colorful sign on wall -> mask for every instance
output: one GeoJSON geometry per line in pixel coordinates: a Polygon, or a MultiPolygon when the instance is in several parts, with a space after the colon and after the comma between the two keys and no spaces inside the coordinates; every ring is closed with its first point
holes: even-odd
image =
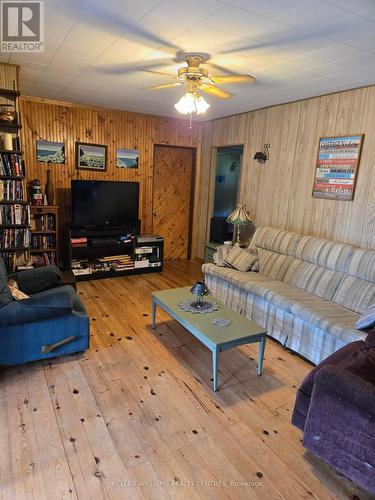
{"type": "Polygon", "coordinates": [[[320,139],[318,153],[315,177],[313,189],[313,196],[317,198],[344,200],[348,201],[353,200],[364,135],[360,135],[336,137],[325,137],[320,139]]]}

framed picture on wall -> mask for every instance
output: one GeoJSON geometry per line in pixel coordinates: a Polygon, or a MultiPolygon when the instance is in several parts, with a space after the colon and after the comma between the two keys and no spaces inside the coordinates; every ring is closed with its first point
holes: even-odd
{"type": "Polygon", "coordinates": [[[138,168],[139,154],[140,153],[136,150],[124,149],[117,149],[116,152],[116,167],[119,168],[138,168]]]}
{"type": "Polygon", "coordinates": [[[65,164],[65,144],[61,142],[56,142],[41,140],[36,140],[36,152],[37,162],[45,163],[60,164],[65,164]]]}
{"type": "Polygon", "coordinates": [[[326,137],[320,138],[317,159],[316,169],[312,196],[318,198],[349,201],[354,200],[354,195],[363,142],[364,134],[357,134],[357,135],[334,137],[326,137]]]}
{"type": "Polygon", "coordinates": [[[107,145],[102,145],[92,144],[86,143],[76,142],[76,169],[81,170],[106,171],[107,165],[107,145]]]}

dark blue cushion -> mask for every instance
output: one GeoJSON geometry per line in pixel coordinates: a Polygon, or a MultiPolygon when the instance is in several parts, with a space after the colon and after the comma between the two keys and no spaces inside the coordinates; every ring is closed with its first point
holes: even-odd
{"type": "Polygon", "coordinates": [[[53,318],[70,314],[73,308],[73,303],[71,294],[65,291],[58,290],[42,298],[35,295],[31,298],[19,301],[14,301],[3,307],[0,313],[0,327],[5,326],[18,325],[53,318]]]}
{"type": "Polygon", "coordinates": [[[54,288],[62,285],[62,275],[58,268],[51,266],[43,267],[21,271],[10,276],[15,279],[20,289],[21,290],[28,295],[40,292],[45,290],[54,288]]]}
{"type": "Polygon", "coordinates": [[[13,301],[13,297],[9,289],[8,284],[8,279],[6,269],[3,261],[1,257],[0,258],[0,307],[6,306],[8,304],[13,301]]]}

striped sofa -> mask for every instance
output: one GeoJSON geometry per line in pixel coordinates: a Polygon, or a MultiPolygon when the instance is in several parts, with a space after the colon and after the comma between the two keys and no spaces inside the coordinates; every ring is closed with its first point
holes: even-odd
{"type": "Polygon", "coordinates": [[[366,334],[356,329],[355,324],[360,314],[371,304],[375,303],[375,251],[358,248],[348,244],[326,240],[269,227],[261,227],[255,233],[249,248],[257,249],[259,264],[259,273],[238,271],[232,268],[219,266],[215,264],[203,264],[205,280],[214,297],[240,313],[255,321],[268,330],[268,334],[279,341],[285,346],[317,364],[329,355],[350,342],[365,339],[366,334]]]}

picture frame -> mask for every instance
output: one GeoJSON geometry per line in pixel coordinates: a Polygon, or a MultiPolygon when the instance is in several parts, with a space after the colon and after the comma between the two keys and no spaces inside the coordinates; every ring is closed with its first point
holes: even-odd
{"type": "Polygon", "coordinates": [[[76,170],[83,170],[98,171],[103,172],[107,170],[107,145],[102,145],[89,143],[77,142],[75,144],[75,150],[76,170]]]}
{"type": "Polygon", "coordinates": [[[139,152],[136,150],[120,148],[116,148],[116,168],[126,168],[137,169],[139,166],[139,152]]]}
{"type": "Polygon", "coordinates": [[[36,161],[40,163],[55,164],[65,164],[66,157],[65,154],[65,146],[64,142],[50,141],[39,139],[41,140],[36,140],[36,161]]]}
{"type": "Polygon", "coordinates": [[[312,195],[316,198],[346,201],[352,201],[354,197],[364,138],[364,134],[357,134],[353,135],[346,135],[334,137],[320,137],[319,142],[312,195]]]}

